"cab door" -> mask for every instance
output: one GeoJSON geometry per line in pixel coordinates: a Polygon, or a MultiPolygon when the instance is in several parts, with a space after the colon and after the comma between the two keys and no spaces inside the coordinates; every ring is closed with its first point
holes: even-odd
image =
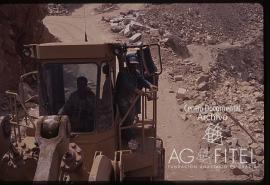
{"type": "Polygon", "coordinates": [[[64,91],[63,74],[63,68],[62,64],[41,64],[39,68],[39,79],[38,83],[39,93],[39,109],[40,115],[53,115],[57,114],[60,108],[64,105],[65,101],[64,91]]]}

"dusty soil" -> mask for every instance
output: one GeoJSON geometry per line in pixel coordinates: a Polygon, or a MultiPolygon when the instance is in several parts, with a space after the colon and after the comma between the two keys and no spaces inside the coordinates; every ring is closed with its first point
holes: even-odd
{"type": "MultiPolygon", "coordinates": [[[[181,116],[174,93],[170,93],[169,90],[175,87],[169,79],[169,68],[161,75],[160,79],[158,107],[158,135],[163,139],[166,150],[166,157],[165,164],[166,168],[165,175],[165,180],[227,180],[246,179],[246,176],[234,176],[230,170],[231,169],[214,169],[186,168],[174,169],[169,167],[168,163],[174,148],[178,154],[182,148],[191,148],[196,154],[200,149],[201,143],[204,132],[204,127],[195,122],[190,120],[184,121],[181,116]]],[[[120,12],[127,11],[130,9],[144,9],[144,4],[120,4],[119,9],[100,14],[99,14],[93,10],[99,6],[98,4],[89,4],[91,5],[86,5],[74,11],[71,16],[47,16],[43,21],[51,33],[60,39],[61,41],[68,42],[84,41],[84,25],[86,22],[86,27],[88,38],[88,42],[108,42],[118,40],[126,41],[126,38],[122,37],[117,34],[111,33],[108,25],[101,21],[102,16],[108,16],[119,15],[120,12]]],[[[189,50],[194,51],[193,56],[196,61],[196,57],[201,59],[202,65],[206,69],[209,64],[210,58],[205,48],[201,48],[195,45],[189,50]]],[[[169,56],[163,56],[164,63],[168,64],[169,56]]],[[[198,165],[198,163],[193,163],[193,165],[198,165]]]]}
{"type": "Polygon", "coordinates": [[[85,5],[81,8],[74,11],[71,16],[48,16],[42,21],[48,28],[51,33],[57,37],[62,41],[67,42],[79,42],[84,41],[84,33],[86,27],[88,38],[88,42],[108,42],[116,40],[113,34],[111,34],[107,25],[101,23],[102,16],[106,16],[116,14],[114,15],[119,15],[120,11],[124,11],[133,8],[139,8],[144,6],[140,4],[125,5],[127,4],[120,5],[120,9],[115,11],[101,14],[100,14],[93,10],[101,5],[98,4],[91,4],[89,5],[85,5]]]}

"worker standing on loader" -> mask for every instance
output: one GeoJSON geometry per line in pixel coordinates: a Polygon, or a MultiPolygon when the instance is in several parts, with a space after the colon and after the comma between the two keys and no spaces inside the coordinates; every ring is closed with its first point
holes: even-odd
{"type": "MultiPolygon", "coordinates": [[[[125,70],[119,72],[116,84],[116,95],[115,99],[118,105],[121,117],[125,117],[124,116],[128,110],[134,100],[138,94],[143,94],[144,92],[137,87],[144,87],[152,90],[156,90],[158,88],[157,87],[153,85],[143,77],[138,69],[139,62],[136,53],[131,53],[126,56],[126,61],[127,67],[123,69],[125,70]]],[[[127,126],[132,125],[137,112],[136,110],[136,106],[134,106],[131,110],[124,122],[122,126],[127,126]]],[[[127,129],[123,131],[122,138],[125,142],[124,143],[129,141],[134,142],[135,136],[135,135],[132,129],[127,129]]]]}

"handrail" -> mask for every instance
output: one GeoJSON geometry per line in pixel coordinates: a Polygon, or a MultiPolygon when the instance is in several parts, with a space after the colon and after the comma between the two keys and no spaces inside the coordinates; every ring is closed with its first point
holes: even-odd
{"type": "MultiPolygon", "coordinates": [[[[147,96],[148,93],[156,93],[156,91],[150,91],[148,92],[144,92],[144,94],[138,95],[136,97],[132,102],[131,105],[126,113],[122,119],[120,120],[119,125],[119,131],[120,129],[119,136],[119,144],[120,148],[122,146],[121,137],[121,131],[125,129],[134,128],[138,125],[131,124],[133,125],[123,126],[122,125],[124,121],[125,121],[127,117],[130,112],[134,107],[136,103],[139,98],[139,97],[143,97],[147,96]]],[[[142,151],[144,147],[144,128],[145,130],[144,126],[145,122],[144,124],[145,113],[144,106],[147,105],[143,103],[142,106],[143,107],[142,114],[142,121],[140,125],[142,126],[142,136],[143,142],[142,151]]],[[[153,116],[152,122],[155,122],[155,118],[153,116]]],[[[153,114],[155,110],[154,106],[155,107],[153,104],[153,114]]],[[[157,100],[155,99],[154,99],[155,101],[157,100]]],[[[143,100],[144,102],[144,97],[143,100]]]]}
{"type": "Polygon", "coordinates": [[[21,81],[26,77],[32,74],[38,74],[38,71],[32,71],[27,73],[26,73],[20,76],[20,81],[21,81]]]}
{"type": "MultiPolygon", "coordinates": [[[[33,120],[32,119],[33,116],[30,115],[27,110],[24,104],[23,104],[21,99],[19,95],[18,97],[18,94],[14,92],[12,92],[9,90],[8,90],[4,92],[8,95],[14,96],[15,100],[18,100],[20,104],[24,110],[26,114],[29,118],[30,121],[33,126],[34,129],[36,129],[36,127],[33,120]]],[[[17,105],[13,105],[16,106],[17,108],[17,105]]]]}

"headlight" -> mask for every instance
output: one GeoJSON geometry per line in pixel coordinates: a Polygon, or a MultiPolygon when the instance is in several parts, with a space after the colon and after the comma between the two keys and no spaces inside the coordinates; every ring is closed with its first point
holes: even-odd
{"type": "Polygon", "coordinates": [[[30,48],[25,48],[27,47],[23,48],[23,53],[26,57],[30,57],[32,53],[30,48]]]}

